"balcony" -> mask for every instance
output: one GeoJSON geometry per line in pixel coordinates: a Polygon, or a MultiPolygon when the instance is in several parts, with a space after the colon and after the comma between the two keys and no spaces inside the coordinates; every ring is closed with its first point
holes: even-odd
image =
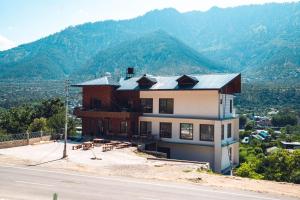
{"type": "Polygon", "coordinates": [[[141,114],[138,112],[134,112],[127,110],[129,109],[115,110],[97,109],[88,109],[81,107],[76,107],[74,110],[74,115],[75,115],[80,118],[85,118],[83,117],[92,118],[119,118],[123,119],[135,117],[139,116],[141,114]]]}

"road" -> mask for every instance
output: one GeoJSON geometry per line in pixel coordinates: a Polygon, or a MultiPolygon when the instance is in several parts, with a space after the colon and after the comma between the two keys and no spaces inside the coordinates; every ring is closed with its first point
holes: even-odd
{"type": "Polygon", "coordinates": [[[189,200],[194,199],[217,200],[230,200],[234,199],[243,200],[263,200],[296,199],[294,198],[279,196],[273,196],[269,194],[264,194],[245,191],[224,189],[202,186],[194,184],[178,183],[162,181],[149,180],[128,178],[124,177],[111,177],[93,176],[90,174],[79,173],[64,171],[58,171],[51,169],[39,167],[0,166],[0,200],[14,199],[26,199],[35,200],[51,199],[54,193],[58,193],[58,200],[74,200],[78,199],[91,200],[97,200],[101,199],[110,200],[130,199],[141,200],[189,200]]]}

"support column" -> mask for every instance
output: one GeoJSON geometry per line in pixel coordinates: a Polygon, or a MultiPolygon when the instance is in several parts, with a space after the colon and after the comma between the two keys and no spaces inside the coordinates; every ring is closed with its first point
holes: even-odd
{"type": "Polygon", "coordinates": [[[215,121],[214,134],[214,171],[218,173],[221,173],[221,169],[222,155],[221,136],[221,121],[215,121]]]}

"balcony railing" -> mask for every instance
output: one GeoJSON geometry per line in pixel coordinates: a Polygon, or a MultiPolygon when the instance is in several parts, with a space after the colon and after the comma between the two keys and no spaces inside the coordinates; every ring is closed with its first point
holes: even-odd
{"type": "Polygon", "coordinates": [[[77,107],[75,108],[74,109],[74,115],[76,115],[78,117],[99,117],[118,118],[129,118],[135,116],[139,114],[139,112],[135,112],[129,109],[107,109],[103,108],[99,109],[93,108],[93,109],[81,107],[77,107]]]}

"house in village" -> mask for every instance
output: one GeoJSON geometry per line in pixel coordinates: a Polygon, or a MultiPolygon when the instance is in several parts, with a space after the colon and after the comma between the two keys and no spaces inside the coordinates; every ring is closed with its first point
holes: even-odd
{"type": "Polygon", "coordinates": [[[163,152],[167,153],[169,158],[209,162],[215,172],[223,173],[229,170],[232,164],[235,165],[239,163],[239,123],[233,104],[234,98],[234,94],[241,92],[241,74],[213,74],[193,75],[171,76],[154,76],[146,74],[141,76],[134,76],[133,72],[134,68],[128,68],[126,77],[117,82],[109,75],[93,80],[74,85],[78,87],[82,87],[82,107],[76,108],[74,112],[76,116],[82,119],[82,132],[83,136],[95,137],[105,137],[109,136],[122,137],[131,139],[137,136],[153,138],[157,141],[157,150],[163,152]]]}

